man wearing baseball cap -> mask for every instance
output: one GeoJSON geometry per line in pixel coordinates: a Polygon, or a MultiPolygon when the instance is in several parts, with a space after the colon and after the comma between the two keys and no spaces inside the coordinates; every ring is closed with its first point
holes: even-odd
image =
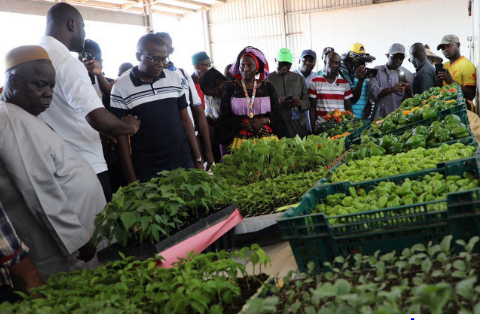
{"type": "Polygon", "coordinates": [[[353,96],[351,99],[354,116],[358,119],[368,118],[371,112],[371,104],[368,95],[368,87],[367,70],[365,67],[365,63],[375,61],[374,57],[365,52],[364,46],[360,43],[355,43],[350,46],[347,52],[341,56],[341,63],[340,76],[349,82],[353,96]]]}
{"type": "Polygon", "coordinates": [[[472,102],[476,94],[476,69],[472,62],[460,54],[460,42],[458,37],[454,35],[447,35],[442,38],[441,43],[437,46],[437,50],[442,50],[444,56],[449,60],[444,65],[444,71],[436,74],[437,83],[441,86],[455,82],[460,84],[464,96],[468,102],[468,110],[475,111],[475,107],[472,102]]]}
{"type": "MultiPolygon", "coordinates": [[[[312,50],[308,49],[309,50],[303,50],[299,60],[299,68],[293,71],[293,72],[298,74],[302,76],[305,80],[306,86],[308,88],[312,79],[318,75],[313,71],[316,64],[316,52],[312,50]]],[[[309,133],[313,132],[312,131],[311,127],[309,111],[304,111],[307,119],[307,128],[309,133]]]]}
{"type": "Polygon", "coordinates": [[[302,138],[307,135],[307,119],[304,111],[308,111],[310,107],[308,92],[303,76],[289,71],[293,62],[293,56],[290,50],[283,48],[278,51],[276,59],[276,70],[269,75],[269,80],[274,86],[278,96],[279,100],[281,114],[285,122],[287,131],[286,136],[289,138],[293,138],[297,135],[302,138]]]}
{"type": "MultiPolygon", "coordinates": [[[[332,47],[325,47],[323,50],[322,56],[321,57],[322,61],[324,61],[326,57],[326,55],[332,52],[335,52],[335,49],[332,47]]],[[[323,76],[324,75],[324,71],[322,67],[317,73],[317,75],[323,76]]]]}
{"type": "Polygon", "coordinates": [[[480,141],[480,119],[478,115],[479,111],[472,102],[476,95],[476,69],[472,62],[460,54],[460,45],[459,38],[454,35],[445,35],[436,50],[442,50],[445,57],[450,60],[444,64],[444,71],[436,74],[437,83],[441,86],[455,82],[457,82],[461,87],[467,105],[468,111],[467,113],[471,129],[480,141]]]}
{"type": "Polygon", "coordinates": [[[372,112],[372,120],[380,117],[384,118],[399,107],[403,100],[412,96],[412,84],[415,76],[408,70],[401,66],[406,56],[405,51],[405,47],[401,44],[395,43],[390,46],[387,54],[388,60],[387,64],[375,67],[378,71],[376,76],[369,78],[369,85],[370,91],[376,101],[374,112],[372,112]],[[406,79],[404,82],[399,81],[400,76],[406,79]]]}

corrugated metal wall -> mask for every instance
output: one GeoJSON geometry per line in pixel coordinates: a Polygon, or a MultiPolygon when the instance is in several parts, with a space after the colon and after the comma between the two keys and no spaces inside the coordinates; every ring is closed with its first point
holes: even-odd
{"type": "Polygon", "coordinates": [[[300,55],[303,50],[311,48],[309,18],[309,12],[334,8],[342,8],[361,5],[372,4],[373,0],[238,0],[230,1],[223,5],[213,6],[208,12],[210,28],[211,53],[214,65],[221,71],[228,63],[232,63],[241,49],[248,45],[254,46],[262,50],[272,65],[277,50],[284,46],[290,49],[294,56],[294,63],[293,68],[297,67],[300,55]],[[284,22],[284,35],[281,29],[284,22]]]}

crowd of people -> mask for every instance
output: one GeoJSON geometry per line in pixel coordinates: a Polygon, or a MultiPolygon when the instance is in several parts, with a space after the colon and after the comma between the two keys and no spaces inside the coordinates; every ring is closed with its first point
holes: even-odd
{"type": "Polygon", "coordinates": [[[316,74],[317,53],[307,48],[300,56],[298,70],[292,70],[293,54],[286,48],[279,49],[272,68],[261,50],[249,46],[243,49],[222,73],[213,67],[206,51],[192,55],[194,70],[191,75],[170,60],[174,50],[170,33],[160,32],[143,35],[135,45],[138,64],[122,63],[116,79],[105,78],[101,48],[94,40],[85,39],[84,19],[76,8],[66,3],[57,3],[47,12],[46,32],[38,44],[14,48],[6,55],[6,77],[0,102],[0,301],[19,299],[12,292],[10,275],[16,275],[27,291],[43,284],[50,275],[59,272],[91,267],[97,263],[91,237],[95,215],[101,211],[119,187],[138,181],[149,181],[165,170],[197,168],[207,170],[233,149],[239,148],[246,139],[269,140],[313,134],[328,112],[336,110],[352,112],[356,118],[374,120],[387,115],[399,107],[403,100],[432,87],[458,82],[461,86],[472,119],[478,119],[473,102],[476,92],[476,71],[474,65],[460,53],[460,41],[455,35],[445,35],[437,47],[449,61],[435,69],[443,61],[421,43],[415,43],[408,50],[409,60],[416,69],[414,73],[401,66],[407,55],[404,45],[395,42],[387,49],[387,62],[372,69],[365,66],[374,60],[361,43],[355,43],[342,55],[329,46],[324,49],[321,58],[325,67],[316,74]],[[78,52],[78,59],[73,57],[71,52],[78,52]]]}

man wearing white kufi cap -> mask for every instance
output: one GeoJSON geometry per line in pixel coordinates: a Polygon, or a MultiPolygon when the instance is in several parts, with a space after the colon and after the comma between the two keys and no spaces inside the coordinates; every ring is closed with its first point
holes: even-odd
{"type": "Polygon", "coordinates": [[[95,215],[105,207],[104,195],[96,174],[87,161],[76,152],[55,132],[37,116],[50,107],[55,81],[55,72],[47,52],[39,46],[23,46],[11,50],[6,57],[6,77],[3,94],[0,98],[0,200],[18,235],[30,249],[28,256],[45,280],[50,274],[62,271],[68,271],[87,266],[81,261],[91,261],[95,254],[95,248],[90,243],[95,215]]]}

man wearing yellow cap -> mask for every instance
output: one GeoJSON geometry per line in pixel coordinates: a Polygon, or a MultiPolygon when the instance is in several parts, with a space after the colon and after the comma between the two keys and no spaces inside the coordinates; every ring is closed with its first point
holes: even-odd
{"type": "Polygon", "coordinates": [[[303,76],[290,71],[293,60],[293,56],[290,50],[283,48],[278,51],[276,59],[276,70],[269,75],[269,80],[274,86],[279,98],[280,111],[286,125],[287,132],[286,137],[293,138],[297,135],[302,138],[307,135],[307,118],[304,112],[310,109],[310,102],[307,87],[303,76]]]}
{"type": "Polygon", "coordinates": [[[94,171],[88,162],[68,145],[57,133],[38,117],[50,107],[55,83],[55,72],[47,52],[39,46],[24,46],[11,50],[6,57],[6,79],[0,103],[0,199],[18,235],[30,249],[29,257],[45,280],[50,274],[83,267],[81,260],[88,262],[95,256],[95,249],[91,244],[91,237],[95,215],[101,211],[106,204],[102,188],[94,171]]]}
{"type": "Polygon", "coordinates": [[[341,56],[341,62],[340,77],[341,77],[349,82],[353,96],[351,100],[353,111],[355,118],[360,119],[366,118],[370,115],[371,109],[371,104],[368,97],[368,87],[367,70],[364,65],[376,59],[364,51],[366,50],[361,43],[356,43],[351,45],[348,51],[341,56]]]}

